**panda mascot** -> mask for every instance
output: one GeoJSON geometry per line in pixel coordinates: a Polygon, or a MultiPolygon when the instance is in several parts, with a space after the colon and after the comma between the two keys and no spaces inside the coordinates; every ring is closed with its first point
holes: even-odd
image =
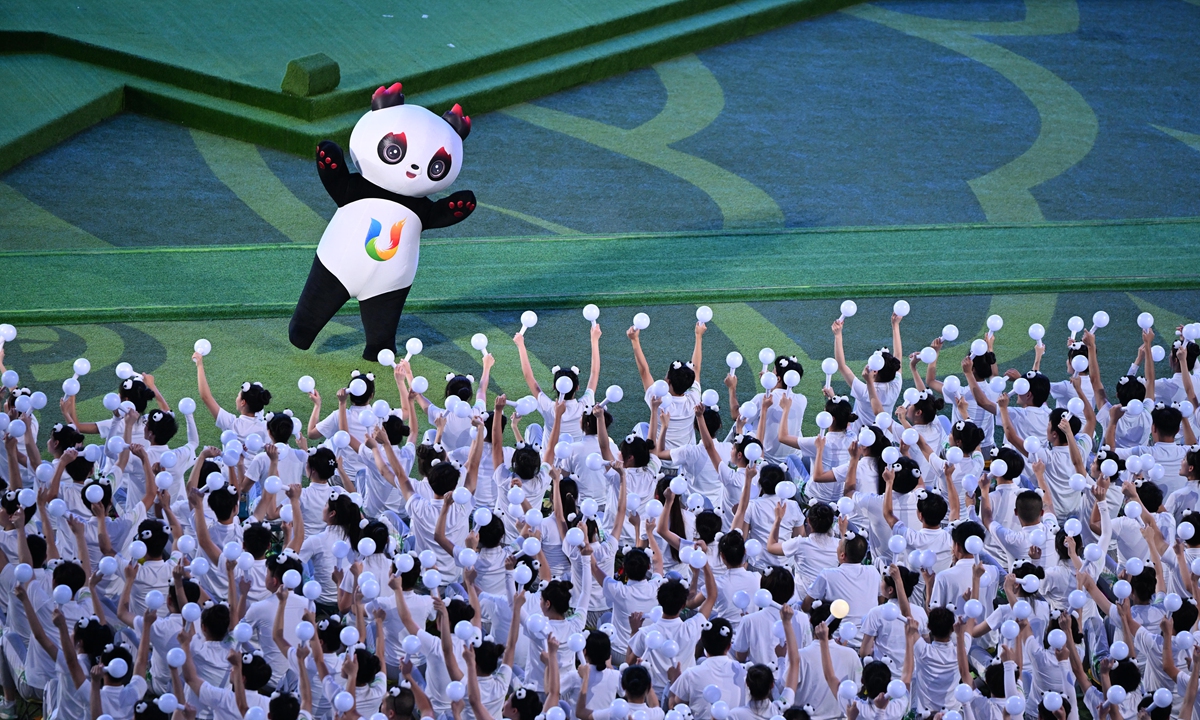
{"type": "Polygon", "coordinates": [[[366,343],[363,358],[375,361],[382,349],[394,350],[397,326],[418,265],[421,231],[454,225],[469,216],[476,206],[474,193],[461,190],[435,202],[426,196],[447,189],[459,174],[463,160],[463,141],[470,133],[471,121],[457,104],[441,117],[420,106],[405,105],[400,82],[374,92],[370,111],[357,122],[350,137],[350,156],[360,173],[350,173],[342,149],[332,141],[321,141],[316,152],[318,175],[338,208],[321,238],[312,266],[289,326],[289,340],[296,347],[306,351],[326,324],[350,298],[358,298],[366,343]]]}

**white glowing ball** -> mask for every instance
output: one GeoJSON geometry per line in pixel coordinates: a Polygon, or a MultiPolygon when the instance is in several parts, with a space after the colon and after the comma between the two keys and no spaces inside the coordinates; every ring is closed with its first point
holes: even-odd
{"type": "Polygon", "coordinates": [[[55,603],[61,606],[67,604],[72,600],[74,595],[70,587],[65,585],[58,585],[53,588],[52,596],[55,603]]]}
{"type": "Polygon", "coordinates": [[[529,583],[533,577],[531,568],[528,565],[522,564],[516,567],[514,571],[514,579],[518,585],[523,586],[529,583]]]}
{"type": "Polygon", "coordinates": [[[971,535],[965,542],[965,548],[968,553],[972,555],[979,555],[983,548],[983,541],[979,536],[971,535]]]}
{"type": "Polygon", "coordinates": [[[846,497],[842,497],[836,503],[839,514],[843,516],[847,516],[853,513],[855,509],[855,505],[853,499],[846,497]]]}
{"type": "Polygon", "coordinates": [[[526,556],[535,557],[541,552],[541,543],[539,539],[535,537],[526,537],[522,543],[522,551],[526,556]]]}
{"type": "Polygon", "coordinates": [[[127,362],[120,362],[115,369],[115,373],[118,378],[122,380],[128,379],[135,374],[131,364],[127,362]]]}
{"type": "Polygon", "coordinates": [[[893,535],[888,540],[888,548],[892,553],[899,554],[904,552],[907,547],[907,543],[904,537],[900,535],[893,535]]]}
{"type": "Polygon", "coordinates": [[[1124,702],[1127,696],[1127,692],[1121,685],[1113,685],[1108,691],[1106,696],[1109,703],[1113,705],[1119,705],[1124,702]]]}
{"type": "Polygon", "coordinates": [[[882,451],[882,458],[885,463],[890,465],[896,462],[900,456],[900,451],[897,447],[889,445],[882,451]]]}
{"type": "Polygon", "coordinates": [[[1153,694],[1153,703],[1155,707],[1164,708],[1173,704],[1173,697],[1170,689],[1166,688],[1158,688],[1153,694]]]}
{"type": "Polygon", "coordinates": [[[1003,327],[1004,323],[1003,318],[995,313],[987,318],[986,324],[990,332],[994,333],[999,331],[1003,327]]]}
{"type": "Polygon", "coordinates": [[[1165,357],[1165,350],[1162,346],[1158,345],[1154,345],[1151,350],[1152,360],[1157,363],[1162,361],[1165,357]]]}
{"type": "Polygon", "coordinates": [[[1124,513],[1126,517],[1135,519],[1140,518],[1142,511],[1142,507],[1139,502],[1131,501],[1124,506],[1124,513]]]}
{"type": "Polygon", "coordinates": [[[772,372],[767,372],[762,375],[760,382],[765,391],[769,392],[777,386],[778,382],[777,376],[772,372]]]}
{"type": "Polygon", "coordinates": [[[704,568],[707,563],[707,557],[704,552],[697,550],[692,553],[692,554],[688,561],[688,565],[697,570],[704,568]]]}
{"type": "Polygon", "coordinates": [[[199,620],[202,614],[202,610],[198,604],[193,602],[188,602],[181,610],[181,614],[184,620],[189,623],[193,623],[199,620]]]}
{"type": "Polygon", "coordinates": [[[1001,625],[1000,630],[1003,637],[1008,640],[1012,640],[1016,638],[1020,631],[1018,623],[1012,620],[1006,620],[1001,625]]]}
{"type": "MultiPolygon", "coordinates": [[[[100,559],[98,571],[103,575],[113,575],[118,569],[118,564],[116,558],[111,556],[105,556],[100,559]]],[[[19,571],[21,566],[17,566],[19,571]]]]}
{"type": "Polygon", "coordinates": [[[589,304],[584,307],[582,312],[585,319],[591,322],[596,322],[600,313],[599,307],[594,304],[589,304]]]}
{"type": "Polygon", "coordinates": [[[1018,395],[1024,395],[1030,392],[1030,384],[1028,380],[1022,377],[1014,381],[1013,391],[1018,395]]]}
{"type": "MultiPolygon", "coordinates": [[[[1031,594],[1036,593],[1040,590],[1041,584],[1041,580],[1035,575],[1028,575],[1021,579],[1020,584],[1024,591],[1031,594]]],[[[1043,542],[1044,540],[1044,532],[1043,534],[1043,542]]]]}
{"type": "Polygon", "coordinates": [[[907,694],[907,687],[903,681],[898,679],[896,679],[889,682],[887,686],[887,694],[889,698],[896,699],[904,698],[907,694]]]}
{"type": "Polygon", "coordinates": [[[414,337],[409,339],[406,343],[405,347],[408,354],[413,355],[418,355],[423,351],[424,347],[422,341],[418,338],[414,337]]]}
{"type": "Polygon", "coordinates": [[[1026,704],[1024,697],[1017,695],[1009,696],[1005,701],[1005,710],[1009,715],[1017,717],[1022,717],[1025,710],[1026,704]]]}
{"type": "Polygon", "coordinates": [[[893,313],[900,317],[905,317],[911,312],[910,304],[904,300],[897,300],[893,306],[893,313]]]}
{"type": "Polygon", "coordinates": [[[650,325],[650,319],[647,313],[639,312],[633,317],[633,326],[639,330],[644,330],[650,325]]]}
{"type": "Polygon", "coordinates": [[[862,427],[858,433],[857,440],[860,446],[865,447],[873,446],[876,440],[875,433],[868,427],[862,427]]]}
{"type": "Polygon", "coordinates": [[[795,483],[789,480],[783,480],[776,485],[775,496],[784,499],[790,499],[795,496],[798,491],[798,489],[795,483]]]}
{"type": "Polygon", "coordinates": [[[580,504],[580,509],[585,518],[596,519],[599,513],[599,509],[597,501],[591,498],[585,498],[580,504]]]}
{"type": "Polygon", "coordinates": [[[1007,462],[1002,459],[996,459],[991,464],[989,472],[995,477],[1005,477],[1008,470],[1007,462]]]}
{"type": "Polygon", "coordinates": [[[976,599],[971,599],[966,602],[964,606],[964,610],[967,616],[976,619],[980,618],[984,613],[984,608],[981,602],[976,599]]]}
{"type": "Polygon", "coordinates": [[[420,649],[420,645],[421,645],[419,637],[414,635],[406,635],[401,642],[402,649],[406,654],[411,655],[416,654],[420,649]]]}
{"type": "Polygon", "coordinates": [[[203,557],[199,557],[194,559],[188,569],[193,576],[196,577],[208,574],[211,570],[211,565],[207,558],[203,557]]]}
{"type": "Polygon", "coordinates": [[[333,703],[336,710],[341,713],[348,712],[355,704],[355,697],[346,691],[340,691],[335,697],[333,703]]]}
{"type": "Polygon", "coordinates": [[[1072,316],[1068,321],[1068,328],[1071,333],[1077,333],[1082,330],[1084,326],[1084,322],[1082,318],[1078,316],[1072,316]]]}
{"type": "Polygon", "coordinates": [[[1093,324],[1097,329],[1106,327],[1110,323],[1110,318],[1108,313],[1104,311],[1097,311],[1093,316],[1093,324]]]}
{"type": "Polygon", "coordinates": [[[857,312],[857,306],[855,302],[851,300],[842,301],[840,308],[841,315],[846,318],[854,316],[857,312]]]}
{"type": "Polygon", "coordinates": [[[755,605],[760,608],[765,608],[773,606],[773,598],[770,591],[761,588],[755,591],[753,598],[755,605]]]}
{"type": "Polygon", "coordinates": [[[775,361],[776,357],[775,351],[771,348],[764,348],[760,350],[758,357],[759,360],[764,366],[769,365],[775,361]]]}
{"type": "Polygon", "coordinates": [[[168,665],[173,668],[180,668],[186,663],[186,652],[181,648],[175,647],[168,651],[167,656],[168,665]]]}
{"type": "Polygon", "coordinates": [[[843,599],[835,599],[830,606],[830,612],[832,616],[838,619],[843,619],[848,615],[850,608],[848,602],[843,599]]]}
{"type": "Polygon", "coordinates": [[[828,411],[823,411],[818,413],[815,419],[816,424],[821,430],[826,430],[833,425],[833,417],[828,411]]]}
{"type": "Polygon", "coordinates": [[[984,355],[987,351],[987,342],[981,339],[977,339],[972,342],[970,348],[970,355],[973,357],[978,357],[984,355]]]}
{"type": "Polygon", "coordinates": [[[253,630],[252,626],[244,622],[239,622],[233,629],[232,634],[235,641],[241,643],[249,642],[253,635],[253,630]]]}
{"type": "Polygon", "coordinates": [[[713,310],[708,306],[700,306],[696,312],[697,321],[702,324],[705,324],[711,321],[713,317],[713,310]]]}
{"type": "Polygon", "coordinates": [[[74,373],[80,376],[87,375],[91,369],[91,365],[89,360],[85,358],[79,358],[73,362],[73,369],[74,373]]]}
{"type": "Polygon", "coordinates": [[[1145,568],[1145,561],[1135,556],[1127,559],[1125,565],[1127,572],[1132,576],[1140,575],[1145,568]]]}
{"type": "Polygon", "coordinates": [[[726,363],[731,371],[735,370],[743,364],[744,360],[742,355],[736,351],[732,351],[726,355],[726,363]]]}
{"type": "Polygon", "coordinates": [[[1137,323],[1140,328],[1144,330],[1148,330],[1153,327],[1155,320],[1153,315],[1148,312],[1142,312],[1137,317],[1137,323]]]}
{"type": "Polygon", "coordinates": [[[87,487],[84,494],[89,503],[97,504],[101,502],[104,496],[103,489],[99,484],[92,484],[87,487]]]}
{"type": "Polygon", "coordinates": [[[962,384],[960,379],[955,375],[950,375],[945,378],[943,382],[943,391],[945,395],[958,395],[962,388],[962,384]]]}
{"type": "Polygon", "coordinates": [[[1112,591],[1119,601],[1129,597],[1132,591],[1130,583],[1125,580],[1118,580],[1112,587],[1112,591]]]}
{"type": "Polygon", "coordinates": [[[953,342],[959,337],[959,329],[953,324],[944,325],[941,335],[941,339],[945,342],[953,342]]]}
{"type": "Polygon", "coordinates": [[[858,684],[853,680],[848,679],[841,682],[838,688],[838,698],[846,702],[852,701],[858,693],[858,684]]]}
{"type": "Polygon", "coordinates": [[[762,446],[756,442],[748,445],[744,451],[744,455],[748,461],[755,462],[762,457],[762,446]]]}

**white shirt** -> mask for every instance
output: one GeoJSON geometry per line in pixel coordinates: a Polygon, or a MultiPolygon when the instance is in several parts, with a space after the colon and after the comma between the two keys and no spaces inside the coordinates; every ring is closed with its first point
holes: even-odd
{"type": "MultiPolygon", "coordinates": [[[[811,720],[835,720],[843,716],[838,699],[834,696],[824,678],[820,646],[819,642],[813,642],[800,649],[800,676],[795,695],[806,704],[812,705],[811,720]]],[[[829,648],[833,671],[839,683],[849,679],[858,682],[862,673],[862,663],[855,651],[831,639],[829,648]]]]}
{"type": "Polygon", "coordinates": [[[705,657],[683,671],[670,688],[670,692],[691,708],[694,716],[699,720],[708,720],[712,717],[711,705],[703,696],[704,689],[710,685],[716,685],[721,691],[721,698],[731,707],[737,707],[745,702],[744,671],[743,665],[727,655],[712,657],[705,657]]]}
{"type": "Polygon", "coordinates": [[[944,709],[957,709],[959,705],[954,696],[959,677],[956,641],[952,636],[950,640],[943,642],[938,641],[928,642],[918,637],[914,646],[914,671],[912,685],[912,694],[918,714],[938,712],[944,709]]]}
{"type": "Polygon", "coordinates": [[[461,571],[449,553],[437,543],[434,537],[436,525],[444,502],[450,502],[451,506],[446,519],[446,537],[457,547],[462,546],[469,531],[468,522],[471,507],[453,502],[450,498],[442,499],[427,499],[419,493],[415,493],[409,499],[407,508],[414,534],[414,546],[418,551],[431,550],[435,555],[437,568],[446,582],[452,582],[458,578],[461,571]]]}
{"type": "MultiPolygon", "coordinates": [[[[894,673],[898,673],[902,668],[906,650],[906,619],[902,616],[890,621],[885,618],[881,609],[887,605],[892,605],[899,609],[898,601],[892,598],[886,604],[873,607],[866,615],[861,626],[862,635],[875,637],[872,652],[872,658],[887,663],[894,673]]],[[[924,609],[918,605],[910,603],[910,610],[913,617],[918,623],[918,628],[921,635],[926,635],[928,618],[924,609]]]]}
{"type": "MultiPolygon", "coordinates": [[[[764,456],[772,462],[782,462],[788,456],[796,453],[796,449],[782,444],[778,441],[779,428],[782,422],[783,412],[779,404],[787,390],[776,388],[771,391],[773,403],[767,412],[766,424],[764,428],[762,441],[764,456]]],[[[807,399],[804,395],[792,392],[792,406],[789,412],[786,434],[802,438],[802,427],[807,408],[807,399]]],[[[760,393],[751,400],[761,414],[765,393],[760,393]]]]}
{"type": "MultiPolygon", "coordinates": [[[[694,409],[700,402],[701,390],[697,381],[681,397],[669,394],[662,398],[660,411],[668,414],[670,419],[665,438],[665,449],[672,449],[696,443],[695,416],[694,409]]],[[[649,407],[654,394],[651,388],[645,391],[645,401],[649,407]]]]}
{"type": "Polygon", "coordinates": [[[660,576],[645,580],[622,583],[611,578],[606,578],[603,584],[604,593],[611,601],[613,610],[612,619],[616,631],[611,639],[611,646],[614,654],[619,656],[624,654],[630,640],[631,632],[629,617],[633,612],[640,612],[647,616],[657,602],[657,591],[665,579],[660,576]]]}
{"type": "MultiPolygon", "coordinates": [[[[275,619],[279,605],[278,597],[272,594],[263,599],[251,604],[246,611],[243,621],[252,627],[255,641],[262,651],[265,659],[272,668],[272,683],[278,683],[286,669],[286,658],[276,644],[272,636],[275,619]]],[[[288,593],[287,605],[284,611],[283,633],[286,641],[294,647],[299,643],[295,628],[303,620],[303,616],[308,606],[308,600],[302,595],[295,593],[288,593]]]]}
{"type": "Polygon", "coordinates": [[[656,622],[643,624],[638,633],[630,641],[629,649],[648,665],[654,688],[662,688],[668,685],[668,670],[676,664],[682,671],[695,665],[695,648],[702,631],[702,624],[708,620],[703,615],[697,614],[685,621],[678,618],[663,618],[656,622]],[[659,631],[666,640],[673,640],[678,644],[679,652],[675,657],[668,656],[661,647],[657,649],[650,649],[646,644],[646,636],[653,631],[659,631]]]}

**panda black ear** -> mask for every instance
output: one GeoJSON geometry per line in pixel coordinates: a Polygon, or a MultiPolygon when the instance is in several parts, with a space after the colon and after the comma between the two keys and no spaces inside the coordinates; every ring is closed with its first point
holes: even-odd
{"type": "Polygon", "coordinates": [[[443,114],[443,119],[452,126],[459,136],[465,140],[469,134],[471,129],[471,121],[469,116],[465,116],[460,105],[456,103],[450,110],[443,114]]]}
{"type": "Polygon", "coordinates": [[[403,105],[405,100],[402,90],[402,84],[397,82],[389,87],[379,87],[372,96],[371,105],[371,110],[378,110],[394,106],[403,105]]]}

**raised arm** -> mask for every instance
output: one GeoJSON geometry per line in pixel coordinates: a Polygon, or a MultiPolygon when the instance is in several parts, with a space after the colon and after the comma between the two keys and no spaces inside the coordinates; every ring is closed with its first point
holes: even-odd
{"type": "Polygon", "coordinates": [[[531,394],[536,397],[540,395],[542,391],[535,378],[528,356],[524,335],[517,333],[513,339],[517,348],[523,377],[531,394]]]}
{"type": "Polygon", "coordinates": [[[635,327],[631,326],[626,333],[631,342],[632,348],[637,369],[643,386],[643,391],[648,390],[654,381],[651,371],[642,349],[640,342],[640,331],[635,327]]]}
{"type": "Polygon", "coordinates": [[[197,368],[197,378],[198,390],[201,400],[215,420],[218,416],[222,408],[213,396],[209,386],[204,365],[204,356],[197,352],[192,356],[197,368]]]}
{"type": "Polygon", "coordinates": [[[702,444],[714,468],[720,473],[720,470],[722,461],[718,452],[714,441],[703,419],[704,406],[698,403],[694,408],[696,419],[696,424],[699,429],[702,444]]]}
{"type": "Polygon", "coordinates": [[[602,334],[599,323],[591,325],[590,335],[591,357],[587,389],[594,395],[598,386],[600,373],[601,361],[599,341],[602,334]]]}
{"type": "Polygon", "coordinates": [[[695,338],[693,351],[691,360],[697,383],[701,377],[702,355],[702,339],[707,329],[704,323],[697,322],[695,329],[695,338]]]}
{"type": "Polygon", "coordinates": [[[857,378],[853,371],[847,364],[845,358],[842,333],[843,329],[843,320],[833,322],[832,329],[834,340],[834,356],[841,374],[846,383],[852,387],[857,378]]]}

